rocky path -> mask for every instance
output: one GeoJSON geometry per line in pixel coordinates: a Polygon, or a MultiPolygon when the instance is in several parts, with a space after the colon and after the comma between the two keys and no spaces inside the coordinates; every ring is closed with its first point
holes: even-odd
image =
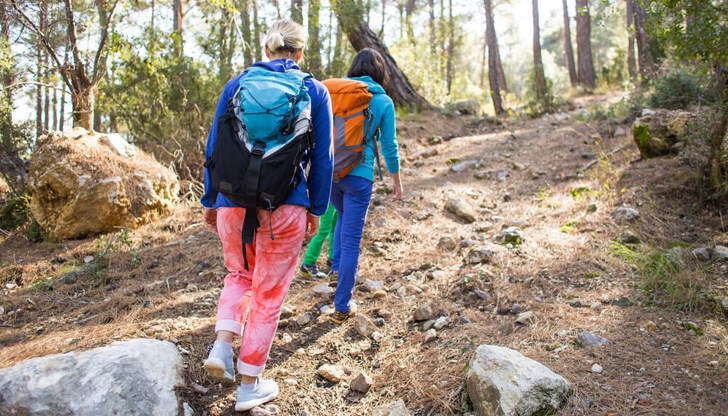
{"type": "MultiPolygon", "coordinates": [[[[504,345],[538,361],[572,382],[573,394],[559,415],[689,414],[728,414],[728,330],[720,317],[650,306],[636,269],[614,253],[614,240],[633,236],[643,244],[666,247],[675,242],[690,246],[711,245],[723,229],[720,220],[703,206],[691,203],[692,191],[677,160],[640,161],[630,140],[628,120],[578,122],[573,113],[489,127],[484,135],[472,121],[476,135],[446,139],[417,130],[402,142],[407,159],[402,170],[407,197],[403,202],[392,201],[384,184],[378,184],[365,232],[359,282],[355,294],[359,317],[340,327],[327,322],[331,299],[318,281],[294,280],[266,372],[281,383],[281,394],[275,404],[250,414],[315,415],[368,415],[381,405],[404,406],[415,415],[466,414],[473,411],[465,387],[467,364],[480,344],[504,345]],[[640,217],[616,221],[611,215],[622,205],[634,208],[640,217]]],[[[216,237],[201,226],[195,207],[181,207],[179,213],[165,222],[134,231],[128,248],[120,249],[103,281],[87,287],[80,282],[58,284],[53,292],[16,288],[14,300],[4,302],[8,326],[0,331],[2,366],[44,351],[55,352],[101,345],[114,338],[153,337],[174,341],[186,359],[185,386],[179,392],[197,414],[233,414],[234,389],[209,382],[200,367],[212,338],[215,304],[224,273],[216,237]],[[52,302],[67,301],[72,292],[76,297],[63,313],[52,302]]],[[[79,259],[93,251],[92,241],[55,249],[54,256],[79,259]]],[[[724,263],[711,265],[726,274],[724,263]]],[[[37,261],[34,267],[54,267],[37,261]]]]}

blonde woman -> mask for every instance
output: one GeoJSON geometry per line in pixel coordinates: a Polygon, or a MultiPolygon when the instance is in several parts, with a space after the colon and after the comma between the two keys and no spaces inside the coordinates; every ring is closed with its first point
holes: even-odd
{"type": "MultiPolygon", "coordinates": [[[[277,326],[281,308],[295,272],[298,254],[304,239],[316,234],[320,217],[327,209],[331,184],[333,156],[332,143],[332,118],[330,97],[325,87],[313,78],[301,73],[297,64],[301,61],[305,44],[305,33],[300,25],[288,20],[274,22],[266,36],[265,49],[269,62],[258,62],[227,83],[219,101],[206,146],[205,192],[201,199],[204,221],[221,239],[225,264],[228,271],[218,303],[216,329],[217,338],[203,366],[211,377],[225,381],[235,381],[232,344],[235,336],[242,338],[236,369],[241,376],[241,383],[236,392],[236,411],[245,411],[274,399],[279,391],[275,381],[262,378],[277,326]],[[224,135],[225,115],[230,114],[229,103],[238,98],[241,102],[235,113],[245,124],[245,134],[254,137],[257,129],[266,129],[270,123],[245,123],[245,117],[254,117],[253,111],[246,107],[244,92],[261,88],[262,92],[251,98],[253,105],[275,94],[275,88],[268,88],[277,79],[295,86],[296,79],[302,84],[303,104],[309,105],[311,126],[310,144],[298,165],[290,192],[281,205],[274,209],[258,209],[252,214],[257,229],[250,243],[243,244],[247,209],[223,195],[224,188],[215,184],[215,160],[224,160],[214,153],[224,135]],[[252,78],[261,85],[250,85],[252,78]],[[309,164],[309,175],[303,174],[309,164]]],[[[263,149],[277,146],[286,133],[276,133],[267,143],[263,140],[253,143],[263,149]]]]}

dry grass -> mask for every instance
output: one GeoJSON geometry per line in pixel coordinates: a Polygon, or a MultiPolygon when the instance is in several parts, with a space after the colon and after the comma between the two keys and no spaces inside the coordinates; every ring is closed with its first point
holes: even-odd
{"type": "MultiPolygon", "coordinates": [[[[573,383],[574,394],[559,415],[671,415],[728,413],[728,330],[721,316],[643,305],[639,270],[612,253],[612,239],[626,228],[608,218],[613,208],[624,203],[640,208],[642,220],[628,227],[652,247],[666,247],[673,242],[708,244],[725,233],[717,208],[694,203],[694,194],[675,160],[634,161],[637,155],[631,148],[615,154],[582,175],[574,174],[588,162],[581,153],[605,153],[626,143],[626,138],[612,138],[605,130],[597,141],[590,136],[603,128],[599,123],[551,123],[538,119],[507,126],[487,134],[462,137],[436,145],[440,155],[420,162],[408,161],[403,170],[407,200],[396,204],[388,196],[375,195],[364,237],[360,271],[361,278],[384,281],[389,288],[403,286],[380,299],[360,290],[354,291],[360,312],[372,317],[387,315],[380,347],[354,333],[349,326],[336,327],[319,316],[319,307],[331,301],[314,295],[310,290],[317,282],[295,279],[287,301],[299,314],[312,313],[317,321],[301,329],[292,323],[279,328],[266,372],[281,383],[281,395],[276,401],[285,415],[366,415],[377,405],[401,398],[416,415],[462,414],[470,407],[463,389],[467,366],[475,348],[482,343],[511,347],[559,372],[573,383]],[[436,248],[440,237],[451,236],[464,245],[488,245],[506,224],[521,223],[526,240],[517,250],[495,247],[496,261],[483,265],[464,264],[468,246],[449,252],[436,248]],[[323,363],[336,363],[354,372],[364,370],[374,377],[375,385],[365,396],[352,394],[345,383],[331,384],[314,374],[323,363]],[[453,321],[434,341],[424,345],[421,326],[411,321],[412,311],[424,302],[453,321]],[[473,172],[451,173],[445,160],[450,158],[482,160],[483,169],[510,169],[505,181],[473,178],[473,172]],[[450,197],[464,198],[479,212],[478,222],[468,225],[442,210],[450,197]],[[514,325],[514,315],[497,315],[498,308],[516,304],[537,314],[537,322],[530,326],[514,325]],[[605,348],[580,348],[573,339],[580,330],[596,333],[612,340],[605,348]],[[702,337],[685,330],[683,322],[696,321],[704,331],[702,337]],[[632,307],[613,306],[610,302],[625,295],[637,303],[632,307]],[[575,298],[600,305],[594,309],[568,306],[575,298]],[[588,371],[595,361],[605,368],[601,375],[588,371]],[[488,291],[490,299],[480,299],[472,290],[488,291]],[[598,202],[598,212],[587,213],[587,206],[598,202]],[[573,196],[573,189],[589,187],[590,191],[573,196]]],[[[98,346],[116,339],[152,337],[174,341],[186,357],[185,386],[180,389],[182,398],[203,415],[233,415],[234,389],[210,383],[200,365],[213,338],[215,306],[225,272],[217,238],[202,227],[197,207],[180,205],[174,215],[128,233],[128,242],[112,249],[106,267],[97,274],[83,274],[73,285],[58,281],[69,265],[82,268],[84,256],[97,254],[97,240],[33,244],[14,238],[3,241],[0,268],[3,283],[15,282],[22,285],[0,296],[5,311],[0,329],[0,366],[8,366],[24,358],[98,346]],[[202,395],[190,387],[193,381],[211,389],[202,395]],[[53,282],[49,289],[33,284],[39,281],[53,282]]],[[[419,119],[403,124],[402,138],[408,155],[425,146],[431,134],[445,135],[435,121],[422,130],[419,119]]],[[[458,119],[446,119],[442,129],[455,129],[458,119]]],[[[726,275],[719,268],[714,281],[726,285],[726,275]]]]}

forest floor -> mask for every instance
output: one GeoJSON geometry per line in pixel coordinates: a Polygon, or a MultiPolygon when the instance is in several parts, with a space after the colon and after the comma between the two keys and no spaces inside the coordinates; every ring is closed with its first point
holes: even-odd
{"type": "MultiPolygon", "coordinates": [[[[642,160],[631,140],[629,118],[578,122],[593,106],[620,100],[616,95],[577,100],[575,112],[535,119],[498,122],[486,119],[417,115],[400,120],[405,200],[394,202],[386,192],[386,183],[377,183],[362,245],[360,279],[385,282],[386,296],[356,289],[357,313],[384,320],[379,346],[355,333],[350,323],[334,326],[319,311],[332,300],[311,291],[318,281],[295,278],[286,302],[294,311],[276,335],[266,373],[282,386],[275,403],[283,415],[368,415],[374,407],[401,398],[415,415],[465,414],[471,409],[464,386],[468,363],[477,345],[494,344],[515,349],[569,379],[575,392],[558,415],[728,415],[728,325],[720,312],[686,312],[660,306],[642,290],[644,283],[638,269],[615,252],[614,239],[628,229],[642,239],[641,248],[708,247],[728,239],[718,208],[704,204],[690,169],[677,158],[642,160]],[[340,365],[355,374],[363,369],[374,378],[374,385],[366,395],[352,393],[345,382],[334,384],[315,374],[325,362],[340,365]],[[452,322],[425,344],[421,323],[412,322],[414,308],[426,304],[452,322]],[[465,201],[477,211],[477,220],[469,225],[443,209],[451,197],[465,201]],[[504,227],[520,226],[526,240],[519,246],[510,249],[492,242],[504,227]],[[626,225],[615,222],[609,215],[622,204],[640,210],[641,219],[626,225]],[[574,341],[577,332],[588,331],[611,340],[606,346],[582,348],[574,341]],[[464,259],[470,249],[486,246],[496,252],[489,264],[468,264],[464,259]],[[534,324],[516,325],[513,307],[536,313],[534,324]],[[477,167],[454,173],[453,162],[479,160],[477,167]],[[452,237],[457,245],[452,251],[437,245],[442,237],[452,237]],[[437,149],[429,158],[414,158],[416,152],[428,148],[437,149]],[[596,362],[604,369],[600,374],[590,371],[596,362]]],[[[176,207],[173,215],[137,229],[79,241],[31,243],[19,231],[0,242],[0,368],[27,358],[100,346],[115,340],[145,337],[174,341],[185,358],[185,387],[180,388],[182,397],[200,415],[234,415],[234,389],[208,381],[201,365],[214,335],[214,315],[225,272],[219,239],[202,225],[199,206],[192,202],[176,207]]],[[[718,265],[713,274],[727,284],[726,265],[718,265]]]]}

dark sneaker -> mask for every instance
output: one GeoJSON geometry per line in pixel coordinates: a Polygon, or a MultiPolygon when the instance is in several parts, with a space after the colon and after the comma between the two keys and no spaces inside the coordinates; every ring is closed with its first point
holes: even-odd
{"type": "Polygon", "coordinates": [[[326,261],[326,266],[330,268],[333,266],[333,259],[329,258],[326,261]]]}
{"type": "Polygon", "coordinates": [[[208,357],[203,365],[210,378],[227,383],[235,383],[235,372],[233,364],[233,353],[231,345],[220,341],[215,341],[214,345],[210,352],[208,357]]]}
{"type": "Polygon", "coordinates": [[[336,287],[338,284],[339,271],[332,271],[328,273],[329,281],[329,286],[332,287],[336,287]]]}
{"type": "Polygon", "coordinates": [[[345,312],[335,311],[333,315],[331,315],[330,320],[334,323],[340,325],[347,321],[350,317],[351,316],[350,312],[345,312]]]}
{"type": "Polygon", "coordinates": [[[275,381],[266,379],[259,378],[254,385],[240,385],[236,391],[236,400],[235,411],[246,411],[275,399],[279,392],[278,384],[275,381]]]}
{"type": "Polygon", "coordinates": [[[298,273],[299,277],[309,278],[322,279],[326,278],[326,274],[318,270],[317,266],[315,264],[310,266],[302,264],[300,268],[298,273]]]}

